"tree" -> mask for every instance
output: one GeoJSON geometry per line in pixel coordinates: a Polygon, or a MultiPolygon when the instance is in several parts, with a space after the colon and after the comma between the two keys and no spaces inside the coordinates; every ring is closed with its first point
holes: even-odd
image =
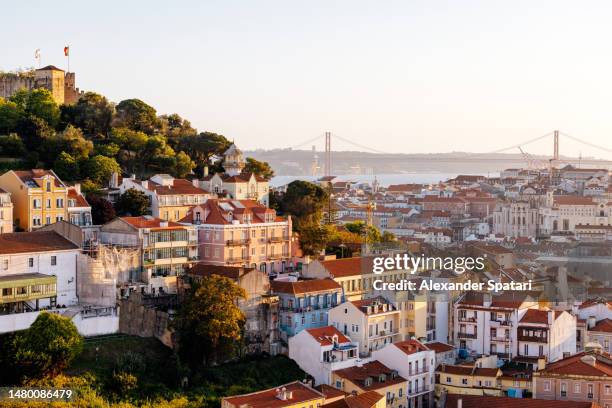
{"type": "Polygon", "coordinates": [[[53,168],[55,172],[61,179],[66,181],[79,179],[79,165],[76,159],[66,152],[62,151],[57,158],[53,164],[53,168]]]}
{"type": "Polygon", "coordinates": [[[238,300],[246,297],[245,291],[229,278],[216,275],[203,278],[199,283],[194,285],[178,313],[174,323],[179,335],[179,352],[185,360],[197,365],[203,364],[207,366],[214,361],[219,361],[232,355],[235,351],[236,344],[241,340],[245,317],[237,304],[238,300]]]}
{"type": "Polygon", "coordinates": [[[159,122],[154,108],[139,99],[128,99],[120,102],[116,107],[116,127],[125,127],[137,131],[141,131],[148,134],[154,134],[159,127],[159,122]]]}
{"type": "Polygon", "coordinates": [[[24,90],[20,90],[10,98],[11,101],[16,103],[24,112],[27,115],[32,115],[45,121],[50,127],[54,127],[58,124],[60,117],[60,110],[58,105],[55,101],[50,91],[43,88],[37,88],[30,91],[24,90]]]}
{"type": "Polygon", "coordinates": [[[188,154],[196,164],[196,167],[198,174],[202,175],[204,167],[212,165],[211,160],[214,156],[221,156],[229,147],[231,143],[225,136],[211,132],[203,132],[196,135],[190,135],[181,137],[178,144],[178,149],[188,154]]]}
{"type": "Polygon", "coordinates": [[[321,225],[318,223],[309,223],[305,224],[302,224],[299,235],[300,246],[305,255],[311,255],[309,256],[317,255],[325,248],[331,237],[331,226],[325,225],[321,225]]]}
{"type": "Polygon", "coordinates": [[[185,152],[181,151],[175,156],[174,171],[174,175],[179,178],[184,178],[192,172],[195,167],[195,163],[191,159],[185,152]]]}
{"type": "Polygon", "coordinates": [[[160,123],[160,132],[166,135],[169,145],[176,149],[181,138],[197,135],[197,130],[193,128],[188,120],[182,118],[177,113],[167,115],[162,115],[158,118],[160,123]]]}
{"type": "Polygon", "coordinates": [[[55,135],[55,130],[49,126],[49,124],[44,120],[38,117],[30,115],[20,119],[17,125],[17,129],[16,133],[21,137],[26,148],[30,152],[38,152],[44,140],[51,138],[55,135]]]}
{"type": "Polygon", "coordinates": [[[132,188],[121,194],[115,204],[115,209],[118,216],[139,216],[144,215],[148,212],[149,200],[147,196],[142,192],[132,188]]]}
{"type": "Polygon", "coordinates": [[[93,92],[85,92],[72,107],[69,114],[69,121],[84,132],[89,138],[105,138],[110,130],[113,117],[115,110],[114,106],[103,96],[93,92]]]}
{"type": "Polygon", "coordinates": [[[7,101],[0,97],[0,134],[8,134],[15,131],[18,123],[23,114],[23,111],[19,109],[18,105],[12,101],[7,101]]]}
{"type": "Polygon", "coordinates": [[[82,175],[84,178],[88,178],[92,181],[100,185],[107,185],[113,173],[121,173],[121,168],[115,159],[100,155],[97,155],[85,161],[82,167],[82,175]]]}
{"type": "Polygon", "coordinates": [[[269,180],[274,176],[274,172],[272,168],[268,162],[262,162],[250,157],[246,157],[246,163],[244,169],[245,172],[249,172],[264,178],[264,179],[269,180]]]}
{"type": "Polygon", "coordinates": [[[282,197],[281,208],[283,213],[292,215],[295,221],[294,224],[296,230],[300,233],[302,225],[315,225],[321,222],[322,211],[327,201],[327,193],[319,186],[309,182],[300,180],[296,180],[289,184],[285,193],[282,197]]]}
{"type": "Polygon", "coordinates": [[[111,202],[97,195],[97,194],[90,193],[86,195],[86,198],[91,207],[92,220],[94,225],[101,225],[105,224],[115,218],[116,216],[115,210],[111,202]]]}
{"type": "Polygon", "coordinates": [[[93,149],[93,143],[89,140],[85,139],[81,130],[69,124],[64,130],[48,137],[42,141],[39,150],[43,159],[51,165],[54,159],[63,151],[71,155],[76,160],[84,160],[88,158],[93,149]]]}
{"type": "Polygon", "coordinates": [[[45,312],[41,312],[29,329],[20,333],[15,337],[14,348],[15,362],[24,368],[26,376],[32,376],[37,377],[47,375],[53,376],[65,369],[75,356],[79,354],[83,345],[83,339],[70,319],[66,317],[45,312]]]}
{"type": "Polygon", "coordinates": [[[26,149],[24,144],[21,138],[15,133],[12,133],[6,136],[0,136],[0,156],[7,157],[22,157],[26,154],[26,149]]]}

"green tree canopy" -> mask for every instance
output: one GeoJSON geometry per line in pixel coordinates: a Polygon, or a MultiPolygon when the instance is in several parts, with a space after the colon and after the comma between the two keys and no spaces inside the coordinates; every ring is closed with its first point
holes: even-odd
{"type": "Polygon", "coordinates": [[[245,291],[229,278],[216,275],[203,278],[200,283],[195,284],[180,309],[174,322],[179,334],[180,354],[186,361],[195,365],[208,365],[213,362],[229,357],[236,351],[235,346],[241,339],[245,320],[245,316],[237,305],[238,300],[246,297],[245,291]]]}
{"type": "Polygon", "coordinates": [[[268,162],[263,162],[247,156],[244,171],[247,172],[253,173],[269,181],[274,176],[274,172],[272,168],[268,162]]]}
{"type": "Polygon", "coordinates": [[[139,216],[147,214],[149,205],[149,199],[144,193],[132,188],[121,194],[115,204],[115,209],[118,216],[139,216]]]}
{"type": "Polygon", "coordinates": [[[231,143],[225,136],[211,132],[203,132],[196,135],[192,135],[184,136],[179,140],[178,149],[188,154],[196,164],[198,173],[201,175],[204,167],[212,165],[211,160],[214,156],[221,156],[229,147],[231,143]]]}
{"type": "Polygon", "coordinates": [[[121,173],[121,168],[115,159],[100,155],[96,155],[85,161],[82,167],[82,176],[91,180],[99,185],[106,185],[110,179],[111,176],[114,172],[121,173]]]}
{"type": "Polygon", "coordinates": [[[159,122],[154,108],[139,99],[128,99],[120,102],[116,107],[116,115],[115,117],[116,127],[126,127],[133,130],[151,134],[155,133],[159,126],[159,122]]]}
{"type": "Polygon", "coordinates": [[[23,112],[14,101],[7,101],[0,97],[0,135],[5,135],[15,131],[17,127],[18,122],[23,115],[23,112]]]}
{"type": "Polygon", "coordinates": [[[93,92],[85,92],[71,108],[69,121],[75,126],[81,128],[84,134],[91,138],[105,138],[110,130],[115,109],[113,105],[103,96],[93,92]]]}
{"type": "Polygon", "coordinates": [[[58,105],[55,101],[50,91],[43,88],[37,88],[30,91],[25,90],[21,90],[14,94],[10,99],[11,101],[16,103],[26,115],[31,115],[39,118],[45,121],[50,127],[54,127],[58,124],[60,117],[60,110],[58,105]]]}
{"type": "Polygon", "coordinates": [[[41,154],[41,158],[51,165],[56,157],[57,158],[62,151],[67,153],[77,160],[84,160],[88,158],[93,149],[93,143],[89,140],[85,139],[80,129],[69,124],[63,131],[52,135],[42,140],[41,144],[38,150],[41,154]]]}
{"type": "Polygon", "coordinates": [[[53,164],[53,169],[55,172],[62,180],[67,181],[78,180],[80,176],[79,164],[75,158],[68,153],[63,150],[57,157],[53,164]]]}
{"type": "Polygon", "coordinates": [[[18,364],[24,367],[27,376],[39,377],[45,375],[55,375],[62,371],[82,349],[83,339],[70,319],[56,314],[41,312],[29,329],[19,333],[15,338],[14,348],[15,360],[18,364]]]}
{"type": "Polygon", "coordinates": [[[21,138],[15,133],[12,133],[8,135],[0,136],[0,156],[7,157],[22,157],[26,154],[26,149],[24,144],[21,138]]]}
{"type": "Polygon", "coordinates": [[[327,193],[319,186],[309,182],[300,180],[296,180],[289,184],[280,204],[283,213],[291,215],[294,219],[294,224],[296,231],[301,232],[302,225],[315,225],[321,222],[322,215],[322,211],[327,201],[327,193]]]}

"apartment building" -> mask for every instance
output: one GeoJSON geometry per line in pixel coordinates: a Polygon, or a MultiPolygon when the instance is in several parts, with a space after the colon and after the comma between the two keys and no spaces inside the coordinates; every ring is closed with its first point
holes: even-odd
{"type": "Polygon", "coordinates": [[[457,348],[447,343],[437,342],[429,342],[425,344],[427,348],[435,352],[435,360],[436,364],[455,364],[457,357],[457,348]]]}
{"type": "Polygon", "coordinates": [[[538,225],[539,219],[537,207],[527,202],[514,202],[498,205],[493,214],[493,233],[515,238],[520,237],[536,237],[538,232],[538,225]]]}
{"type": "Polygon", "coordinates": [[[416,340],[407,340],[395,343],[389,344],[381,349],[377,350],[372,353],[372,358],[380,362],[386,366],[397,371],[399,375],[407,380],[407,407],[432,407],[434,400],[433,396],[435,363],[435,351],[431,350],[425,345],[416,340]]]}
{"type": "Polygon", "coordinates": [[[469,213],[469,204],[461,198],[455,197],[441,197],[428,195],[423,198],[423,211],[446,211],[455,217],[462,217],[469,213]]]}
{"type": "Polygon", "coordinates": [[[139,253],[140,265],[136,270],[131,271],[130,281],[137,282],[145,282],[148,286],[148,291],[152,293],[177,293],[177,276],[182,275],[188,267],[198,261],[197,232],[194,226],[164,220],[150,216],[140,216],[138,217],[119,217],[103,225],[100,229],[99,238],[101,243],[121,247],[135,248],[139,253]]]}
{"type": "Polygon", "coordinates": [[[503,396],[501,381],[502,373],[501,369],[494,367],[480,367],[476,364],[472,365],[450,365],[442,364],[437,367],[435,375],[436,377],[435,393],[439,400],[442,395],[458,394],[469,395],[503,396]]]}
{"type": "Polygon", "coordinates": [[[602,351],[608,353],[612,353],[612,319],[607,318],[598,321],[593,324],[594,319],[590,319],[587,324],[587,343],[594,343],[600,345],[602,351]]]}
{"type": "Polygon", "coordinates": [[[360,356],[367,357],[375,350],[382,348],[387,344],[399,341],[399,325],[400,313],[396,306],[382,297],[346,302],[337,306],[329,311],[329,323],[335,327],[341,332],[355,342],[359,343],[360,349],[360,356]]]}
{"type": "MultiPolygon", "coordinates": [[[[44,225],[48,225],[63,220],[70,220],[70,216],[76,211],[69,211],[69,189],[52,170],[33,169],[20,171],[9,171],[0,176],[0,188],[9,193],[13,204],[13,219],[15,227],[27,231],[31,231],[44,225]]],[[[80,212],[88,214],[91,221],[91,209],[77,189],[70,196],[80,201],[80,212]]]]}
{"type": "Polygon", "coordinates": [[[576,317],[565,311],[559,311],[535,309],[527,309],[519,321],[517,329],[518,350],[515,360],[531,364],[536,370],[539,357],[544,358],[550,363],[576,353],[576,317]]]}
{"type": "Polygon", "coordinates": [[[67,197],[67,216],[66,220],[73,224],[81,227],[92,226],[92,222],[91,207],[81,192],[80,184],[68,188],[67,197]]]}
{"type": "Polygon", "coordinates": [[[54,231],[46,232],[5,233],[0,235],[0,311],[0,315],[37,310],[49,307],[75,305],[78,301],[76,280],[78,261],[80,254],[80,248],[54,231]]]}
{"type": "Polygon", "coordinates": [[[13,232],[13,205],[10,193],[0,188],[0,234],[5,233],[9,233],[13,232]]]}
{"type": "Polygon", "coordinates": [[[332,374],[332,380],[334,387],[347,393],[354,393],[358,395],[367,392],[374,391],[384,396],[387,408],[392,408],[407,407],[407,380],[401,376],[397,371],[390,368],[378,361],[372,361],[367,363],[334,371],[332,374]]]}
{"type": "Polygon", "coordinates": [[[353,366],[357,364],[359,360],[358,355],[358,344],[351,341],[351,339],[344,335],[336,328],[332,326],[325,326],[317,328],[307,328],[289,339],[289,357],[297,363],[301,369],[314,378],[316,385],[324,384],[328,385],[332,385],[332,372],[336,370],[353,366]]]}
{"type": "Polygon", "coordinates": [[[252,393],[221,398],[221,408],[288,408],[320,407],[324,404],[325,398],[324,394],[306,384],[299,381],[289,383],[273,388],[252,393]]]}
{"type": "Polygon", "coordinates": [[[322,327],[328,325],[328,314],[331,309],[343,302],[342,287],[332,279],[315,279],[311,280],[290,281],[286,280],[272,280],[271,285],[271,293],[279,297],[280,313],[280,328],[286,338],[293,336],[305,329],[322,327]]]}
{"type": "Polygon", "coordinates": [[[589,402],[559,401],[552,405],[549,400],[505,397],[467,395],[458,395],[448,395],[445,401],[445,408],[480,408],[484,407],[523,408],[602,408],[598,404],[589,402]]]}
{"type": "Polygon", "coordinates": [[[186,274],[181,283],[189,283],[198,282],[202,279],[214,275],[222,276],[230,279],[245,291],[246,297],[237,301],[238,305],[245,316],[244,335],[243,343],[247,353],[252,354],[258,354],[264,352],[273,355],[280,353],[281,349],[279,327],[279,297],[270,293],[270,283],[268,274],[253,268],[234,267],[202,264],[196,263],[186,270],[186,274]]]}
{"type": "Polygon", "coordinates": [[[533,398],[560,401],[581,401],[599,404],[602,408],[612,408],[612,360],[609,354],[594,352],[583,352],[546,365],[546,367],[533,373],[533,398]]]}
{"type": "Polygon", "coordinates": [[[574,232],[577,225],[611,225],[611,219],[610,217],[611,213],[607,200],[597,200],[592,197],[567,195],[565,196],[549,196],[546,205],[540,208],[540,233],[549,235],[555,232],[565,231],[574,232]]]}
{"type": "Polygon", "coordinates": [[[214,196],[204,189],[200,188],[197,180],[192,181],[184,179],[177,179],[167,174],[156,174],[148,180],[138,180],[133,177],[127,178],[123,178],[119,189],[122,194],[131,188],[142,192],[149,198],[150,204],[150,212],[153,217],[162,219],[166,221],[178,221],[186,216],[188,212],[193,206],[205,203],[205,201],[214,196]]]}
{"type": "Polygon", "coordinates": [[[291,218],[278,217],[275,211],[254,200],[241,200],[211,199],[202,205],[194,206],[181,221],[196,225],[198,233],[200,258],[203,263],[216,265],[239,266],[248,266],[273,274],[293,269],[291,258],[291,242],[292,227],[291,218]]]}
{"type": "MultiPolygon", "coordinates": [[[[454,307],[454,327],[455,341],[459,348],[481,355],[496,355],[502,359],[509,360],[516,356],[518,348],[517,329],[519,322],[528,309],[537,308],[538,304],[532,293],[525,291],[504,293],[493,296],[489,293],[477,292],[468,292],[459,299],[454,307]]],[[[575,336],[575,331],[571,334],[575,336]]]]}

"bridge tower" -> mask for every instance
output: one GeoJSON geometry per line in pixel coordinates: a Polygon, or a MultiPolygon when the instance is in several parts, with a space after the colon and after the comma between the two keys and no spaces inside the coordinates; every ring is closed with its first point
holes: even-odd
{"type": "Polygon", "coordinates": [[[325,168],[325,176],[331,176],[332,174],[332,167],[331,146],[331,132],[327,131],[326,133],[325,131],[325,161],[326,159],[325,168]]]}
{"type": "Polygon", "coordinates": [[[554,161],[558,161],[559,159],[559,130],[554,130],[554,144],[553,159],[554,161]]]}

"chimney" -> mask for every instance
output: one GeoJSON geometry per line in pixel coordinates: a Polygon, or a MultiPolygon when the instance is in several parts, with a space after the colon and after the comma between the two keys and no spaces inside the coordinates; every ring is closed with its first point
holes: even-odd
{"type": "Polygon", "coordinates": [[[594,316],[589,316],[587,322],[587,327],[588,329],[592,329],[595,326],[596,322],[596,317],[594,316]]]}
{"type": "Polygon", "coordinates": [[[199,187],[199,180],[197,179],[193,179],[192,181],[192,185],[197,188],[199,187]]]}
{"type": "Polygon", "coordinates": [[[537,361],[537,371],[540,371],[545,369],[546,365],[546,359],[543,357],[539,357],[537,361]]]}
{"type": "Polygon", "coordinates": [[[148,189],[149,185],[148,186],[148,182],[147,180],[143,180],[141,183],[143,188],[148,189]]]}
{"type": "Polygon", "coordinates": [[[555,312],[551,310],[548,310],[547,313],[547,317],[548,325],[551,326],[552,326],[554,318],[554,314],[555,312]]]}
{"type": "Polygon", "coordinates": [[[76,183],[74,186],[74,191],[75,189],[76,193],[80,195],[81,193],[81,185],[80,183],[76,183]]]}
{"type": "Polygon", "coordinates": [[[462,400],[460,397],[457,401],[457,408],[462,408],[462,400]]]}
{"type": "Polygon", "coordinates": [[[596,357],[592,355],[586,355],[582,357],[581,356],[581,361],[594,367],[596,363],[596,357]]]}
{"type": "Polygon", "coordinates": [[[204,177],[208,176],[209,172],[208,166],[204,166],[203,171],[203,173],[204,177]]]}

